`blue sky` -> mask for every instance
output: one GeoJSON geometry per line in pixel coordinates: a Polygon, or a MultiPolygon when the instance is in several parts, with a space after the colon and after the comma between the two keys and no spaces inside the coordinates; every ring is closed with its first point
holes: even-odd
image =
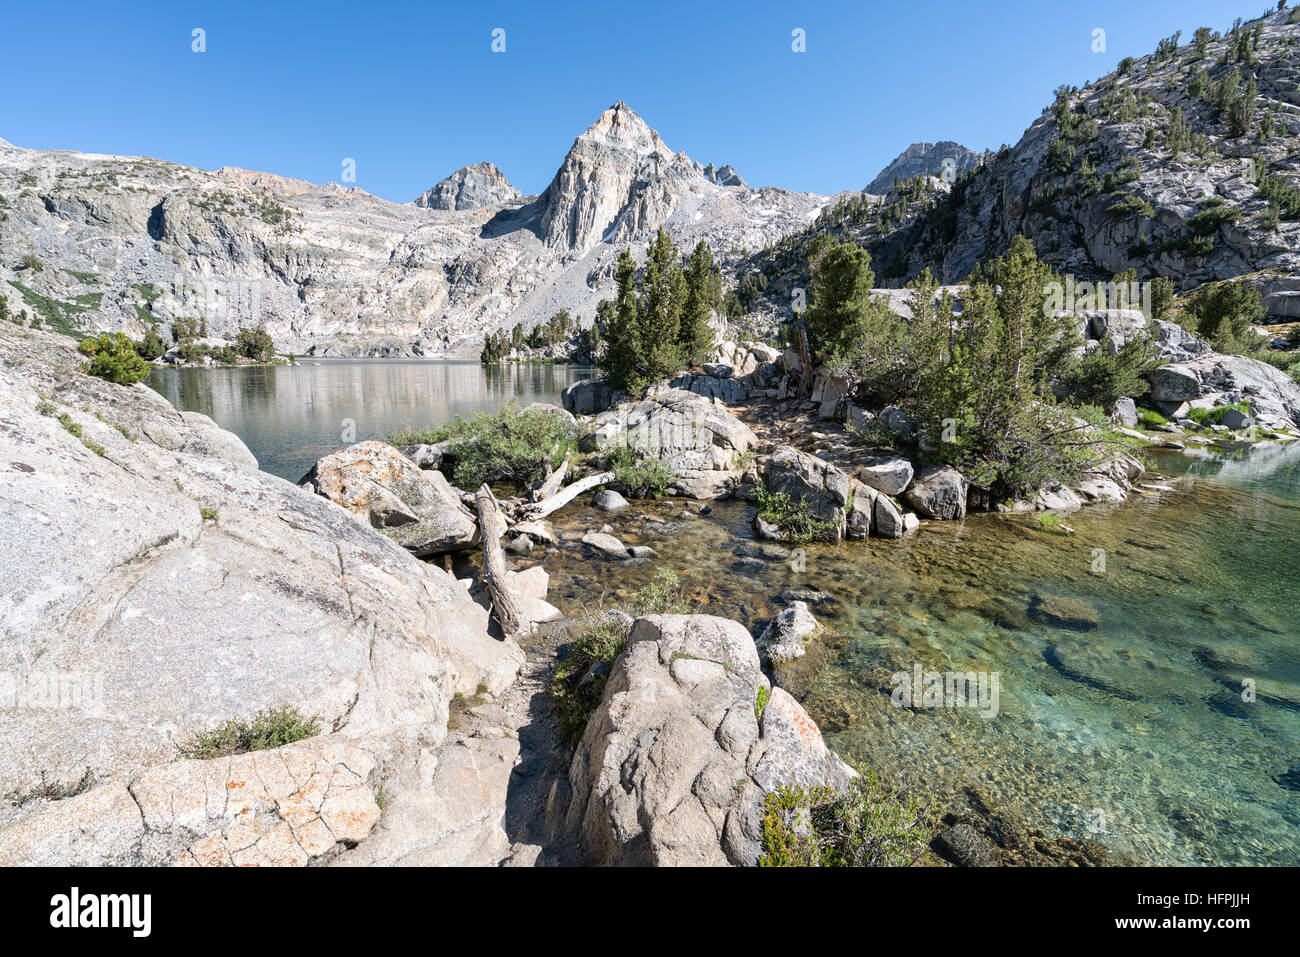
{"type": "Polygon", "coordinates": [[[321,182],[341,179],[344,158],[356,160],[356,184],[384,198],[406,202],[460,165],[490,159],[526,194],[543,190],[575,137],[617,98],[625,100],[676,149],[701,162],[730,163],[751,183],[828,193],[862,186],[911,141],[953,139],[979,150],[1015,142],[1061,83],[1081,84],[1106,73],[1124,56],[1150,53],[1159,39],[1181,28],[1185,40],[1202,24],[1219,30],[1263,12],[1266,0],[1096,0],[1069,2],[734,3],[717,0],[591,3],[291,2],[62,2],[7,3],[0,35],[0,136],[20,146],[148,155],[209,169],[228,164],[321,182]],[[206,30],[206,53],[191,51],[194,28],[206,30]],[[505,53],[491,52],[493,29],[505,29],[505,53]],[[793,53],[791,32],[805,30],[806,53],[793,53]],[[1106,52],[1092,52],[1095,28],[1105,29],[1106,52]]]}

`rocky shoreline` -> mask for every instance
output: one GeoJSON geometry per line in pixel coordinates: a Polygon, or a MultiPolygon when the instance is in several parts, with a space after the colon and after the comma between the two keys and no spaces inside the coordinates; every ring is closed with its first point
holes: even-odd
{"type": "MultiPolygon", "coordinates": [[[[763,798],[785,787],[845,789],[857,774],[836,756],[779,676],[821,629],[810,607],[795,597],[773,622],[745,624],[704,614],[651,614],[628,620],[626,650],[608,667],[599,703],[573,753],[560,737],[548,686],[557,663],[584,622],[548,603],[549,578],[540,564],[460,581],[438,565],[457,551],[484,546],[486,520],[510,556],[556,539],[546,517],[587,492],[610,512],[626,507],[606,457],[631,442],[673,470],[672,494],[704,503],[725,497],[752,502],[774,492],[804,504],[824,532],[842,540],[911,535],[921,522],[961,519],[969,509],[996,507],[961,475],[861,441],[867,422],[905,429],[905,416],[857,407],[848,388],[824,370],[803,386],[793,357],[759,344],[722,343],[716,362],[681,374],[638,402],[623,402],[594,379],[574,384],[547,414],[566,418],[581,435],[582,467],[553,474],[526,498],[491,499],[490,511],[438,471],[446,448],[362,442],[321,460],[299,487],[260,472],[244,444],[200,414],[178,412],[145,386],[120,387],[86,375],[72,340],[48,332],[0,328],[0,474],[4,475],[5,566],[17,570],[5,602],[2,670],[28,698],[0,711],[0,730],[14,745],[0,764],[0,791],[19,792],[48,777],[66,782],[93,768],[95,785],[70,797],[29,801],[0,811],[0,864],[756,864],[763,851],[763,798]],[[320,734],[279,747],[205,760],[176,760],[183,737],[241,714],[288,705],[319,719],[320,734]],[[61,684],[78,689],[73,705],[49,692],[61,684]],[[518,619],[503,629],[505,601],[518,619]]],[[[931,863],[1114,863],[1100,845],[1028,832],[978,794],[945,814],[931,863]]],[[[1253,419],[1284,441],[1295,424],[1298,393],[1232,358],[1204,352],[1160,369],[1160,403],[1252,403],[1253,419]]],[[[1010,508],[1062,511],[1143,493],[1143,466],[1123,451],[1103,471],[1010,508]]],[[[637,565],[655,560],[651,547],[627,548],[606,529],[590,528],[580,545],[591,560],[637,565]]],[[[1200,430],[1180,407],[1169,412],[1184,441],[1200,430]]],[[[755,516],[755,538],[783,537],[755,516]]],[[[1143,443],[1173,441],[1141,432],[1143,443]]]]}
{"type": "MultiPolygon", "coordinates": [[[[761,727],[753,703],[762,677],[753,640],[738,623],[694,615],[640,619],[579,754],[563,777],[530,726],[539,684],[519,645],[493,624],[477,583],[460,582],[325,498],[260,472],[244,445],[199,414],[178,413],[147,387],[113,385],[85,375],[71,340],[42,332],[0,329],[0,410],[5,482],[6,566],[17,570],[3,616],[5,673],[22,677],[28,698],[0,714],[8,742],[0,789],[19,791],[41,778],[74,779],[84,765],[94,768],[95,786],[68,798],[25,802],[0,818],[0,862],[7,864],[487,864],[613,860],[668,862],[678,852],[709,862],[754,863],[757,793],[703,792],[697,814],[685,823],[655,801],[693,776],[649,780],[629,810],[651,822],[642,838],[626,833],[625,809],[610,805],[605,758],[640,741],[663,713],[628,711],[621,684],[639,685],[654,658],[654,686],[708,711],[729,695],[734,705],[725,773],[748,762],[755,781],[784,780],[778,766],[845,775],[798,704],[780,697],[761,727]],[[319,718],[321,734],[279,747],[205,760],[176,760],[182,737],[234,715],[287,704],[319,718]],[[73,682],[92,675],[99,685],[71,706],[31,694],[42,674],[73,682]],[[604,837],[599,854],[587,841],[566,839],[566,825],[604,837]],[[548,833],[554,849],[511,839],[548,833]],[[696,825],[723,814],[710,842],[696,825]],[[547,785],[518,798],[530,775],[547,785]]],[[[533,617],[560,618],[545,602],[546,578],[541,568],[509,576],[533,617]]]]}

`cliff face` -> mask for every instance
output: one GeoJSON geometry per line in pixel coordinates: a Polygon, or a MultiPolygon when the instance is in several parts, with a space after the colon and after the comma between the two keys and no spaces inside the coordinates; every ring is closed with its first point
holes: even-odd
{"type": "Polygon", "coordinates": [[[982,155],[953,141],[942,141],[937,143],[913,143],[889,164],[864,188],[863,192],[876,195],[886,195],[897,181],[901,181],[920,175],[942,177],[948,169],[953,177],[979,166],[982,161],[982,155]]]}
{"type": "Polygon", "coordinates": [[[419,196],[414,202],[417,207],[441,210],[472,210],[520,199],[520,192],[507,181],[503,173],[493,163],[481,162],[458,170],[419,196]]]}
{"type": "Polygon", "coordinates": [[[625,243],[640,247],[662,225],[685,247],[707,238],[717,251],[760,247],[805,224],[826,198],[776,189],[749,189],[731,167],[704,167],[673,151],[629,107],[613,106],[576,141],[543,197],[525,200],[492,164],[477,164],[456,172],[410,204],[390,203],[353,186],[325,185],[232,168],[209,172],[152,159],[0,147],[0,279],[11,305],[41,315],[47,326],[67,332],[113,329],[141,337],[150,324],[180,316],[206,318],[211,334],[230,339],[240,326],[264,323],[280,349],[302,351],[319,343],[341,353],[476,354],[484,333],[522,321],[528,328],[564,308],[590,322],[598,299],[612,295],[614,258],[625,243]],[[40,267],[22,268],[23,256],[34,256],[40,267]]]}
{"type": "Polygon", "coordinates": [[[927,265],[945,282],[959,282],[979,259],[1002,252],[1017,233],[1033,238],[1040,255],[1061,269],[1087,277],[1107,277],[1133,267],[1140,277],[1167,275],[1184,287],[1259,271],[1282,275],[1300,273],[1300,220],[1295,209],[1270,201],[1272,188],[1300,191],[1300,18],[1283,9],[1216,38],[1212,35],[1139,59],[1078,91],[1062,91],[1013,148],[993,158],[956,187],[935,212],[919,215],[879,243],[879,258],[911,276],[927,265]]]}
{"type": "MultiPolygon", "coordinates": [[[[1300,66],[1300,14],[1287,10],[1272,13],[1222,36],[1211,35],[1135,61],[1077,91],[1063,88],[1017,143],[949,182],[932,175],[887,186],[882,194],[842,193],[807,227],[731,266],[740,277],[764,273],[763,293],[750,304],[751,324],[758,329],[791,315],[792,290],[807,287],[805,247],[816,236],[825,233],[869,249],[878,284],[898,289],[928,267],[942,285],[962,284],[979,261],[1005,253],[1015,235],[1030,237],[1040,258],[1079,280],[1106,281],[1131,268],[1143,282],[1158,276],[1171,278],[1180,292],[1207,282],[1241,277],[1260,288],[1267,313],[1280,319],[1300,314],[1300,66]]],[[[926,153],[911,147],[895,163],[926,153]]]]}

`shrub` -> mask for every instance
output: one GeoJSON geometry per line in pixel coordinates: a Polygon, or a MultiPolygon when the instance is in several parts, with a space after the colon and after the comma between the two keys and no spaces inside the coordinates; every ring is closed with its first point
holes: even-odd
{"type": "Polygon", "coordinates": [[[1160,364],[1154,339],[1147,333],[1130,338],[1113,355],[1106,347],[1105,343],[1089,352],[1062,373],[1059,383],[1075,401],[1109,408],[1120,398],[1141,396],[1150,389],[1144,376],[1160,364]]]}
{"type": "Polygon", "coordinates": [[[1250,405],[1245,401],[1218,406],[1211,409],[1197,407],[1191,409],[1188,414],[1188,418],[1202,426],[1221,424],[1224,417],[1228,411],[1235,410],[1250,415],[1250,405]]]}
{"type": "Polygon", "coordinates": [[[542,479],[548,467],[555,469],[575,451],[577,429],[566,417],[548,409],[521,409],[512,403],[494,412],[480,413],[437,428],[418,430],[406,427],[391,434],[387,440],[394,445],[448,443],[444,457],[454,462],[452,478],[461,488],[474,489],[485,482],[506,481],[522,487],[542,479]]]}
{"type": "Polygon", "coordinates": [[[167,346],[155,327],[151,325],[146,332],[145,336],[135,347],[137,354],[143,359],[148,361],[160,358],[167,352],[167,346]]]}
{"type": "Polygon", "coordinates": [[[572,745],[580,738],[591,716],[599,705],[609,671],[626,646],[628,628],[622,621],[605,619],[577,636],[572,642],[568,655],[557,665],[550,687],[563,737],[572,745]]]}
{"type": "Polygon", "coordinates": [[[623,488],[630,497],[637,498],[651,497],[657,498],[664,494],[677,477],[668,465],[656,457],[647,456],[635,447],[624,444],[609,449],[606,456],[608,467],[615,472],[615,483],[623,488]]]}
{"type": "Polygon", "coordinates": [[[90,374],[114,383],[129,385],[141,381],[149,375],[150,367],[137,353],[134,343],[123,333],[102,333],[99,337],[83,340],[78,347],[79,351],[92,359],[86,371],[90,374]]]}
{"type": "Polygon", "coordinates": [[[809,503],[801,499],[793,501],[787,493],[773,492],[765,486],[758,488],[758,516],[777,527],[785,537],[796,543],[815,540],[832,541],[836,539],[835,528],[831,523],[816,518],[812,515],[809,503]]]}
{"type": "Polygon", "coordinates": [[[679,577],[669,569],[661,567],[656,570],[653,580],[639,589],[631,604],[630,613],[635,617],[658,614],[684,614],[690,612],[690,605],[679,577]]]}
{"type": "Polygon", "coordinates": [[[1163,415],[1156,411],[1152,410],[1142,410],[1139,416],[1139,420],[1140,424],[1148,428],[1152,428],[1156,426],[1162,426],[1167,424],[1167,420],[1163,415]]]}
{"type": "Polygon", "coordinates": [[[289,705],[264,711],[259,709],[250,720],[235,718],[215,729],[197,733],[178,746],[181,757],[196,759],[209,759],[275,748],[314,736],[319,732],[319,716],[304,717],[298,709],[289,705]]]}
{"type": "Polygon", "coordinates": [[[1220,352],[1237,352],[1255,345],[1260,338],[1251,331],[1251,326],[1261,321],[1265,315],[1259,290],[1246,282],[1230,282],[1212,286],[1202,286],[1187,300],[1187,312],[1195,319],[1195,332],[1202,338],[1212,342],[1220,352]]]}
{"type": "Polygon", "coordinates": [[[55,801],[76,796],[90,789],[98,783],[92,769],[87,765],[81,778],[73,783],[50,782],[45,771],[40,772],[40,785],[25,791],[15,789],[7,793],[4,799],[14,807],[20,808],[32,801],[39,800],[55,801]]]}
{"type": "Polygon", "coordinates": [[[924,856],[937,826],[939,814],[932,798],[925,799],[880,781],[874,771],[854,779],[842,796],[826,788],[782,787],[764,796],[760,867],[825,866],[829,867],[912,866],[924,856]]]}

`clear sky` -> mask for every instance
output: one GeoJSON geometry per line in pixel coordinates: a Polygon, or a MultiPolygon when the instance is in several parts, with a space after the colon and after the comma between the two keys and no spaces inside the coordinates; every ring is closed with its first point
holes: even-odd
{"type": "Polygon", "coordinates": [[[1160,38],[1181,28],[1184,43],[1198,25],[1222,30],[1265,11],[1265,0],[1046,0],[788,3],[716,0],[582,3],[388,2],[381,0],[104,2],[100,0],[7,0],[0,16],[0,136],[20,146],[151,156],[204,168],[237,166],[322,182],[342,180],[344,159],[356,160],[356,185],[388,199],[406,202],[459,166],[490,159],[526,194],[544,190],[574,138],[618,98],[626,101],[674,148],[703,163],[733,164],[749,183],[828,193],[861,188],[911,141],[956,140],[978,150],[1015,142],[1061,83],[1081,84],[1109,72],[1123,56],[1151,53],[1160,38]],[[803,29],[807,52],[792,52],[794,29],[803,29]],[[192,52],[196,27],[205,31],[206,53],[192,52]],[[505,52],[491,50],[496,27],[505,30],[505,52]],[[1105,30],[1105,52],[1093,52],[1095,28],[1105,30]]]}

